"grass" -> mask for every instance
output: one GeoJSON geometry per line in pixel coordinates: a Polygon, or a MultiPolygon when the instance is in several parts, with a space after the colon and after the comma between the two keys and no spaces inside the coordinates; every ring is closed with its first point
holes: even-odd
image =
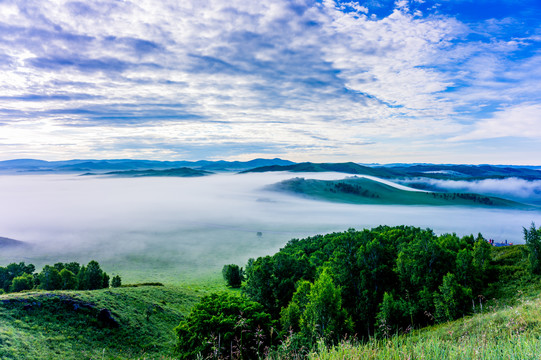
{"type": "Polygon", "coordinates": [[[414,191],[403,190],[377,181],[365,178],[351,178],[343,180],[332,180],[332,181],[295,178],[274,185],[274,189],[295,193],[318,199],[336,202],[359,204],[388,205],[416,205],[439,206],[472,206],[506,208],[528,209],[533,207],[513,201],[485,195],[461,193],[441,193],[414,191]]]}
{"type": "Polygon", "coordinates": [[[173,286],[140,286],[88,291],[36,291],[4,295],[0,295],[0,359],[125,359],[153,359],[173,357],[172,349],[175,339],[172,329],[187,315],[193,305],[205,291],[191,290],[173,286]],[[116,328],[98,320],[97,315],[101,309],[108,309],[120,326],[116,328]]]}
{"type": "Polygon", "coordinates": [[[327,348],[320,343],[317,350],[308,355],[310,360],[366,359],[480,359],[539,359],[541,352],[541,298],[529,299],[521,296],[516,306],[499,309],[492,308],[486,312],[448,323],[415,331],[406,335],[398,335],[384,340],[372,340],[365,344],[346,340],[336,346],[327,348]]]}

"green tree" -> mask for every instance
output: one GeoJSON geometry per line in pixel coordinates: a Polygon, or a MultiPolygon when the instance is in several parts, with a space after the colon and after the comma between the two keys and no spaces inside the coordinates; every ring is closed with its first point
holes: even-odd
{"type": "Polygon", "coordinates": [[[228,286],[235,288],[239,288],[244,280],[243,269],[237,265],[233,264],[228,265],[224,265],[222,272],[223,277],[226,282],[228,286]]]}
{"type": "Polygon", "coordinates": [[[523,228],[525,242],[528,253],[528,258],[530,265],[530,270],[532,274],[541,274],[541,227],[537,230],[533,221],[529,229],[523,228]]]}
{"type": "Polygon", "coordinates": [[[5,292],[9,292],[9,289],[14,278],[26,274],[34,274],[35,268],[33,264],[26,265],[23,261],[19,263],[11,263],[4,267],[0,267],[0,286],[5,292]]]}
{"type": "Polygon", "coordinates": [[[228,359],[232,358],[243,359],[257,359],[263,356],[264,347],[271,344],[271,322],[270,315],[264,312],[263,307],[258,303],[236,294],[224,293],[214,293],[203,297],[199,303],[194,306],[189,316],[178,325],[175,329],[178,339],[176,347],[181,358],[186,359],[205,358],[228,359]]]}
{"type": "Polygon", "coordinates": [[[101,288],[109,288],[110,277],[109,276],[106,272],[103,272],[102,277],[102,284],[101,288]]]}
{"type": "Polygon", "coordinates": [[[466,307],[471,304],[472,294],[471,289],[463,287],[459,284],[455,275],[451,273],[449,273],[444,276],[442,285],[439,288],[439,292],[435,293],[435,304],[436,310],[435,314],[436,320],[440,322],[453,320],[466,313],[467,311],[466,307]]]}
{"type": "Polygon", "coordinates": [[[15,277],[12,281],[10,288],[10,292],[19,292],[24,290],[28,290],[32,289],[34,284],[33,281],[33,276],[30,274],[25,273],[25,274],[15,277]]]}
{"type": "Polygon", "coordinates": [[[400,304],[394,298],[392,293],[385,292],[382,301],[379,305],[379,311],[376,317],[377,332],[385,337],[389,337],[393,333],[397,331],[401,322],[401,313],[400,304]]]}
{"type": "Polygon", "coordinates": [[[116,275],[112,278],[111,285],[114,288],[120,287],[121,285],[121,277],[118,275],[116,275]]]}
{"type": "Polygon", "coordinates": [[[351,325],[348,320],[346,311],[342,309],[342,301],[340,288],[334,285],[331,275],[326,267],[312,286],[308,299],[308,303],[304,312],[301,318],[301,325],[302,331],[307,339],[314,341],[318,339],[324,339],[327,343],[337,339],[346,333],[351,329],[351,325]]]}
{"type": "Polygon", "coordinates": [[[61,289],[66,290],[72,290],[77,288],[77,278],[74,273],[66,268],[63,268],[60,272],[59,274],[61,279],[61,289]]]}
{"type": "Polygon", "coordinates": [[[79,283],[79,288],[85,290],[91,290],[104,288],[104,274],[97,261],[91,260],[87,265],[83,273],[82,278],[83,284],[79,283]]]}
{"type": "Polygon", "coordinates": [[[57,290],[62,288],[62,280],[60,275],[57,269],[53,266],[45,265],[39,275],[40,282],[39,289],[52,290],[57,290]]]}

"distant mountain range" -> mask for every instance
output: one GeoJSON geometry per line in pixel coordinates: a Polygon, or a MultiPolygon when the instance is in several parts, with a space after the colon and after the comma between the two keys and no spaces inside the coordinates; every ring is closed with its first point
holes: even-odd
{"type": "Polygon", "coordinates": [[[27,246],[27,244],[21,241],[3,237],[0,237],[0,249],[15,248],[27,246]]]}
{"type": "Polygon", "coordinates": [[[102,175],[114,177],[197,177],[210,175],[215,173],[209,171],[193,169],[191,168],[184,167],[180,168],[177,168],[161,170],[156,170],[152,169],[146,170],[130,170],[116,171],[97,174],[95,173],[87,173],[82,175],[102,175]]]}
{"type": "MultiPolygon", "coordinates": [[[[315,163],[309,162],[297,163],[277,158],[273,159],[256,159],[248,161],[209,161],[205,160],[195,161],[163,161],[122,159],[104,160],[84,160],[50,161],[30,159],[24,159],[0,161],[0,173],[80,173],[105,174],[119,176],[189,176],[187,170],[178,170],[187,168],[200,171],[215,172],[274,172],[278,171],[299,172],[337,172],[358,175],[367,175],[391,179],[422,177],[426,178],[456,180],[468,180],[515,177],[530,180],[541,180],[541,166],[474,165],[398,164],[381,165],[377,164],[363,165],[351,162],[341,163],[315,163]],[[132,171],[132,173],[116,174],[113,172],[132,171]],[[150,170],[163,171],[162,173],[154,173],[150,170]]],[[[193,176],[210,175],[207,173],[201,173],[193,176]]]]}
{"type": "Polygon", "coordinates": [[[37,173],[44,172],[48,173],[53,172],[75,173],[96,172],[102,173],[114,171],[139,170],[162,170],[186,167],[194,169],[210,171],[241,171],[258,167],[274,165],[289,165],[294,164],[293,162],[276,158],[277,159],[256,159],[244,162],[238,161],[164,161],[142,160],[119,159],[109,160],[78,160],[56,161],[49,161],[29,159],[23,159],[0,161],[0,172],[7,173],[33,172],[37,173]]]}
{"type": "Polygon", "coordinates": [[[384,178],[410,178],[420,177],[440,179],[465,180],[471,180],[493,178],[500,178],[515,177],[530,180],[537,180],[541,179],[541,171],[534,166],[530,167],[522,166],[518,167],[512,166],[476,165],[440,165],[426,164],[382,166],[366,166],[357,164],[352,162],[344,163],[312,163],[308,162],[288,165],[275,165],[265,166],[246,170],[242,173],[255,172],[288,171],[291,172],[338,172],[359,175],[366,175],[384,178]]]}

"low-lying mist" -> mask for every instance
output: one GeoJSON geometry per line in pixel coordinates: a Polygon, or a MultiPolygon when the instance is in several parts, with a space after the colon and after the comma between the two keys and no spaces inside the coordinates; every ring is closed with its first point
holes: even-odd
{"type": "Polygon", "coordinates": [[[341,179],[347,175],[332,173],[304,174],[278,173],[222,174],[196,178],[114,178],[61,175],[32,175],[0,176],[0,198],[4,206],[0,207],[0,236],[30,242],[34,246],[19,253],[13,251],[0,253],[0,265],[13,261],[31,262],[39,266],[60,261],[76,260],[85,263],[92,259],[98,260],[108,272],[121,274],[129,281],[188,281],[198,276],[219,271],[224,264],[233,263],[244,265],[248,258],[274,253],[290,239],[352,228],[359,229],[381,225],[409,225],[432,228],[437,233],[455,232],[459,235],[482,233],[486,237],[518,243],[522,241],[522,228],[534,221],[541,225],[541,212],[457,207],[390,206],[351,205],[317,201],[263,189],[268,185],[297,176],[321,179],[341,179]]]}
{"type": "Polygon", "coordinates": [[[470,181],[460,180],[446,180],[423,178],[415,178],[401,181],[402,184],[407,185],[418,186],[435,191],[458,192],[470,192],[501,197],[525,203],[541,205],[541,180],[527,180],[516,178],[492,179],[487,179],[470,181]]]}

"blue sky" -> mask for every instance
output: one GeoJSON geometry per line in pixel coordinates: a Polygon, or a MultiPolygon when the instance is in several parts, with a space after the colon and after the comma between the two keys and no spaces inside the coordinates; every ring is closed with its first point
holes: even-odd
{"type": "Polygon", "coordinates": [[[541,4],[538,0],[498,1],[440,0],[357,1],[273,0],[266,3],[242,0],[129,1],[113,0],[88,1],[0,0],[0,159],[33,158],[52,160],[75,158],[126,158],[172,160],[216,159],[245,160],[257,157],[280,157],[298,161],[417,162],[452,163],[541,164],[541,4]]]}

